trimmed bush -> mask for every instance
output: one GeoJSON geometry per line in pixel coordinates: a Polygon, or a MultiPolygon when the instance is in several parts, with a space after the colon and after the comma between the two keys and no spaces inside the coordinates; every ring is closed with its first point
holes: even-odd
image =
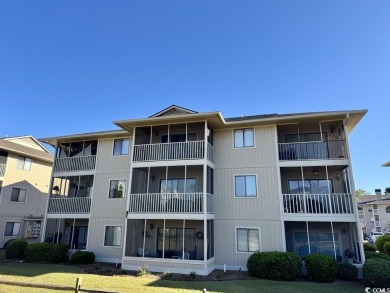
{"type": "Polygon", "coordinates": [[[24,253],[26,246],[27,248],[28,243],[26,240],[22,239],[15,239],[14,241],[10,242],[5,250],[5,254],[7,259],[24,259],[25,257],[25,253],[24,253]]]}
{"type": "Polygon", "coordinates": [[[390,262],[375,258],[371,258],[367,259],[363,266],[363,277],[364,285],[369,287],[380,288],[390,288],[390,262]]]}
{"type": "Polygon", "coordinates": [[[358,271],[356,267],[353,265],[349,263],[339,263],[338,265],[338,269],[337,278],[343,280],[351,281],[355,281],[357,278],[358,271]]]}
{"type": "Polygon", "coordinates": [[[338,269],[337,263],[333,257],[327,255],[319,254],[311,254],[306,257],[305,263],[308,272],[309,280],[320,283],[327,282],[329,283],[335,281],[337,275],[338,269]]]}
{"type": "Polygon", "coordinates": [[[45,263],[60,263],[67,262],[68,258],[67,251],[67,245],[62,244],[46,243],[34,243],[27,246],[25,250],[26,262],[45,263]]]}
{"type": "Polygon", "coordinates": [[[69,264],[93,264],[95,261],[95,256],[93,252],[87,251],[76,251],[71,257],[69,262],[71,263],[69,264]]]}
{"type": "Polygon", "coordinates": [[[10,243],[16,240],[19,240],[17,239],[10,239],[4,243],[3,247],[4,251],[10,243]]]}
{"type": "Polygon", "coordinates": [[[369,243],[363,243],[364,252],[365,251],[371,251],[375,252],[376,251],[376,247],[373,245],[369,243]]]}
{"type": "Polygon", "coordinates": [[[385,243],[383,247],[384,250],[387,255],[390,255],[390,241],[389,241],[385,243]]]}
{"type": "Polygon", "coordinates": [[[375,245],[379,252],[384,253],[385,253],[384,249],[384,245],[385,243],[390,241],[390,235],[385,235],[378,237],[375,242],[375,245]]]}
{"type": "Polygon", "coordinates": [[[382,259],[390,261],[390,256],[386,254],[382,253],[367,251],[365,253],[365,258],[368,259],[374,258],[378,259],[382,259]]]}
{"type": "Polygon", "coordinates": [[[301,257],[297,254],[289,252],[256,252],[249,257],[247,262],[247,266],[249,275],[259,278],[264,279],[274,280],[293,281],[298,280],[302,273],[302,262],[301,257]]]}

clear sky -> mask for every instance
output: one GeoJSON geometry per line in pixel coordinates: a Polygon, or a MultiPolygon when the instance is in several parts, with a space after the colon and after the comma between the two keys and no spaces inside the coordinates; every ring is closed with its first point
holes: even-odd
{"type": "Polygon", "coordinates": [[[56,1],[24,1],[2,0],[0,4],[0,137],[32,134],[38,138],[102,130],[115,129],[112,120],[146,117],[174,103],[198,111],[221,111],[224,117],[259,114],[354,109],[369,109],[368,113],[350,136],[351,147],[356,187],[371,191],[390,186],[390,168],[382,168],[381,164],[390,160],[390,132],[388,120],[390,108],[390,0],[362,1],[298,1],[201,0],[119,1],[78,0],[56,1]]]}

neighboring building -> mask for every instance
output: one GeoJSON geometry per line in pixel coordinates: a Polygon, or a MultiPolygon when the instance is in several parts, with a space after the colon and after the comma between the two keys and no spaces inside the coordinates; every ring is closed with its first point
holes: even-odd
{"type": "Polygon", "coordinates": [[[248,257],[255,251],[293,251],[303,256],[317,252],[332,255],[340,262],[345,256],[344,250],[349,248],[355,252],[355,262],[364,262],[364,257],[354,190],[348,139],[348,135],[365,114],[366,110],[247,116],[226,119],[218,112],[199,113],[176,106],[172,106],[147,118],[114,122],[121,130],[81,134],[41,139],[56,148],[56,152],[43,241],[66,243],[72,249],[86,249],[94,252],[98,261],[122,263],[122,268],[134,270],[147,264],[152,271],[188,273],[194,271],[200,274],[207,274],[216,268],[245,269],[248,257]]]}
{"type": "Polygon", "coordinates": [[[41,230],[46,209],[53,157],[51,153],[40,143],[33,136],[22,136],[20,137],[6,138],[0,139],[0,247],[2,247],[7,240],[15,238],[25,238],[30,242],[40,242],[41,230]]]}
{"type": "Polygon", "coordinates": [[[375,189],[376,195],[369,195],[363,196],[361,200],[358,201],[358,209],[361,226],[363,234],[368,235],[372,232],[386,232],[390,233],[390,194],[382,194],[381,189],[375,189]]]}

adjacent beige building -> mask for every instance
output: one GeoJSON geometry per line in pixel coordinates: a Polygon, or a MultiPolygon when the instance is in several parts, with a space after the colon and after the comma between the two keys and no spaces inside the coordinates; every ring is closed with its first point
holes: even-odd
{"type": "Polygon", "coordinates": [[[0,139],[0,247],[2,247],[7,240],[15,238],[25,238],[30,242],[39,242],[41,237],[42,230],[42,226],[46,209],[53,157],[47,149],[32,136],[17,137],[0,139]]]}
{"type": "Polygon", "coordinates": [[[355,197],[348,139],[349,134],[365,114],[367,110],[264,115],[224,118],[220,112],[200,113],[176,106],[171,106],[147,118],[130,120],[114,121],[120,130],[98,132],[41,139],[56,148],[45,226],[42,241],[66,243],[71,250],[82,249],[94,251],[98,261],[121,263],[124,269],[134,270],[146,264],[152,271],[207,274],[217,268],[240,269],[245,270],[248,257],[255,251],[293,251],[304,257],[311,253],[329,254],[339,261],[345,260],[345,249],[352,249],[355,253],[354,261],[357,265],[364,262],[358,212],[355,197]]]}

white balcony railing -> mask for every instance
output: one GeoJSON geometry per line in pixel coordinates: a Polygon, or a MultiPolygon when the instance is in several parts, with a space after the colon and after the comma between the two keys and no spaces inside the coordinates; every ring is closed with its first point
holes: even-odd
{"type": "Polygon", "coordinates": [[[96,157],[95,155],[91,156],[80,156],[76,157],[60,158],[56,158],[55,161],[54,168],[54,172],[60,172],[81,171],[93,170],[95,169],[96,161],[96,157]]]}
{"type": "Polygon", "coordinates": [[[346,158],[346,144],[345,140],[331,140],[333,141],[315,142],[305,142],[283,143],[279,143],[279,160],[283,161],[288,160],[316,160],[339,159],[346,158]]]}
{"type": "Polygon", "coordinates": [[[91,198],[89,197],[81,197],[77,198],[50,198],[49,201],[48,213],[55,214],[83,214],[90,213],[91,207],[91,198]]]}
{"type": "Polygon", "coordinates": [[[373,209],[373,215],[379,215],[379,213],[378,209],[373,209]]]}
{"type": "MultiPolygon", "coordinates": [[[[133,160],[134,162],[147,161],[156,161],[179,160],[204,159],[204,153],[205,145],[204,141],[190,141],[186,142],[162,143],[152,144],[134,145],[134,151],[133,160]]],[[[208,154],[208,158],[212,158],[212,148],[208,154]]]]}
{"type": "MultiPolygon", "coordinates": [[[[130,194],[130,200],[129,213],[204,213],[204,193],[149,193],[147,194],[130,194]]],[[[206,204],[208,213],[213,213],[213,195],[207,194],[206,204]]]]}
{"type": "Polygon", "coordinates": [[[374,225],[375,223],[375,227],[381,227],[381,222],[379,221],[375,221],[374,225]]]}
{"type": "Polygon", "coordinates": [[[326,214],[350,214],[354,213],[353,206],[352,195],[348,193],[334,193],[332,194],[283,194],[284,206],[284,213],[303,213],[326,214]]]}
{"type": "Polygon", "coordinates": [[[0,164],[0,177],[2,177],[6,174],[5,173],[6,164],[0,164]]]}

